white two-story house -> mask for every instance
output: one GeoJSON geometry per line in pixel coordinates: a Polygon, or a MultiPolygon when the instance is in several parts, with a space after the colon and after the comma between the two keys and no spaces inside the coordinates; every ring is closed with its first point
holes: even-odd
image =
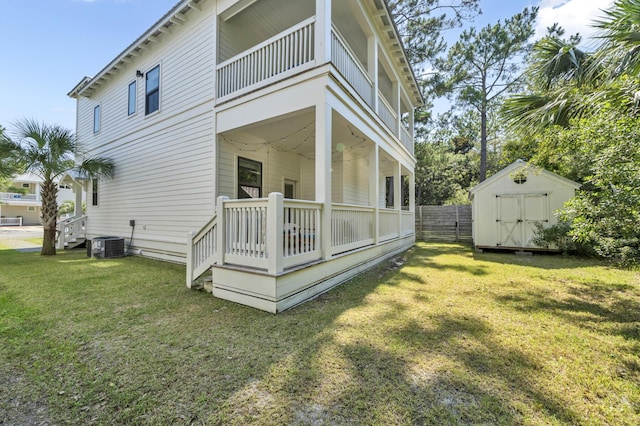
{"type": "Polygon", "coordinates": [[[185,0],[180,2],[93,78],[85,78],[68,94],[77,100],[77,137],[90,153],[115,160],[115,178],[87,183],[87,237],[125,236],[129,253],[187,264],[187,286],[202,273],[213,273],[213,295],[276,313],[307,300],[387,258],[406,250],[414,243],[414,194],[413,109],[423,101],[385,0],[185,0]]]}
{"type": "MultiPolygon", "coordinates": [[[[4,191],[0,191],[0,226],[34,226],[41,225],[41,209],[42,203],[40,191],[43,179],[36,175],[29,173],[18,175],[12,177],[10,187],[4,191]]],[[[57,196],[57,202],[59,206],[66,201],[72,201],[76,200],[76,195],[83,195],[74,192],[67,184],[60,183],[57,196]]],[[[80,209],[82,199],[80,199],[80,209]]]]}

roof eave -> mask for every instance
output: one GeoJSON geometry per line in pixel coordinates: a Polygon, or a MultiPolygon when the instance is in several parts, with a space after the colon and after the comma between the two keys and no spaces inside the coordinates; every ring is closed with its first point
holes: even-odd
{"type": "Polygon", "coordinates": [[[72,97],[85,96],[91,95],[87,93],[98,85],[100,81],[104,80],[111,74],[130,61],[130,58],[138,56],[140,52],[146,49],[149,44],[157,41],[157,37],[162,33],[167,32],[167,29],[174,25],[180,24],[185,21],[184,15],[191,9],[201,10],[196,5],[204,0],[180,0],[177,4],[164,15],[143,34],[126,48],[113,60],[92,78],[81,87],[78,85],[67,95],[72,97]]]}

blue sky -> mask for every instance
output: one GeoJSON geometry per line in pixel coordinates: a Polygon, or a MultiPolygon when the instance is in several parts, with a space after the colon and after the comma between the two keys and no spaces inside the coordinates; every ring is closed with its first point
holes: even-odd
{"type": "MultiPolygon", "coordinates": [[[[0,0],[3,16],[0,32],[2,63],[0,67],[0,125],[10,129],[12,123],[21,118],[32,118],[49,123],[56,123],[75,130],[75,101],[65,95],[86,75],[91,76],[97,73],[177,3],[177,0],[0,0]]],[[[545,27],[557,21],[567,28],[569,33],[588,32],[588,21],[612,0],[482,0],[483,15],[472,25],[482,26],[513,15],[527,6],[540,5],[539,32],[543,32],[545,27]]]]}

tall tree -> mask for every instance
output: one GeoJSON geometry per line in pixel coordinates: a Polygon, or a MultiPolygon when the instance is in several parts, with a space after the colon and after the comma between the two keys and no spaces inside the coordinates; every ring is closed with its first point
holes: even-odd
{"type": "Polygon", "coordinates": [[[417,110],[415,120],[418,125],[418,133],[424,135],[421,131],[432,120],[431,111],[434,90],[434,85],[437,80],[434,66],[436,59],[447,48],[444,35],[447,31],[460,26],[465,22],[472,19],[481,13],[479,5],[480,0],[390,0],[389,4],[393,17],[406,50],[409,61],[414,69],[425,100],[425,105],[417,110]]]}
{"type": "Polygon", "coordinates": [[[439,60],[436,64],[441,76],[439,88],[442,93],[450,93],[462,106],[475,109],[480,115],[480,161],[479,182],[485,181],[487,173],[487,119],[489,110],[500,97],[516,88],[520,82],[522,61],[530,48],[528,41],[534,33],[534,26],[538,8],[525,8],[522,12],[494,25],[489,25],[479,30],[473,28],[463,31],[458,41],[450,49],[446,58],[439,60]]]}
{"type": "Polygon", "coordinates": [[[0,152],[6,153],[13,162],[18,165],[18,173],[32,173],[39,177],[43,180],[40,193],[42,201],[41,216],[44,230],[43,239],[42,255],[56,255],[55,242],[58,210],[57,199],[58,187],[57,180],[67,172],[74,171],[89,178],[107,178],[112,176],[114,172],[114,164],[112,160],[98,157],[90,158],[78,157],[79,153],[77,142],[72,132],[58,125],[50,125],[38,122],[34,120],[27,119],[16,122],[13,140],[7,137],[0,140],[0,152]]]}

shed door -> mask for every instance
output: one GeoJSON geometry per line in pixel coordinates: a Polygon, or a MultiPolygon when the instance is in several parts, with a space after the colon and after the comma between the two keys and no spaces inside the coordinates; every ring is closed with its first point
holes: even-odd
{"type": "Polygon", "coordinates": [[[546,226],[549,221],[548,215],[549,211],[547,194],[528,194],[522,196],[523,198],[522,208],[523,228],[523,234],[524,247],[537,247],[533,242],[537,229],[538,225],[546,226]]]}
{"type": "Polygon", "coordinates": [[[497,203],[497,212],[498,216],[496,220],[498,235],[498,246],[520,247],[522,233],[520,223],[520,195],[502,195],[496,197],[497,203]]]}

